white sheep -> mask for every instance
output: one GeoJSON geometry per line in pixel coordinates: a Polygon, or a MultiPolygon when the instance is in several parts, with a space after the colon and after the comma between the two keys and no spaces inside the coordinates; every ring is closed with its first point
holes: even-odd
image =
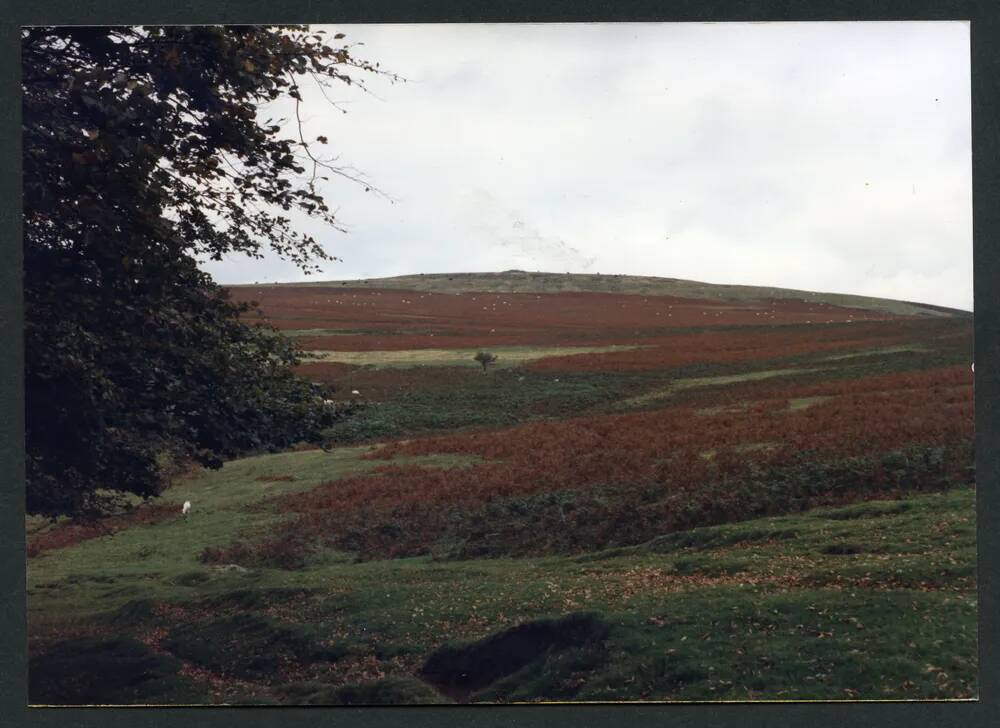
{"type": "Polygon", "coordinates": [[[356,396],[360,396],[360,392],[357,390],[353,390],[352,389],[351,394],[356,396]]]}
{"type": "Polygon", "coordinates": [[[184,516],[188,516],[191,510],[191,501],[184,501],[182,508],[182,513],[184,516]]]}

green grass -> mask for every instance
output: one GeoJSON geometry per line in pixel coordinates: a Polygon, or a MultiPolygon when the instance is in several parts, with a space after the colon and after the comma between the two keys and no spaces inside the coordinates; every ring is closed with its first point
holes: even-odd
{"type": "Polygon", "coordinates": [[[652,387],[661,386],[665,380],[660,372],[634,374],[610,372],[552,374],[512,368],[490,369],[487,374],[454,379],[452,386],[409,390],[393,399],[369,404],[355,416],[334,426],[329,434],[340,442],[356,442],[470,428],[509,426],[532,420],[561,417],[608,410],[620,400],[652,387]]]}
{"type": "Polygon", "coordinates": [[[436,704],[452,702],[420,679],[409,677],[392,677],[378,680],[371,680],[355,684],[348,684],[337,687],[318,682],[293,683],[279,689],[277,702],[286,702],[309,705],[358,705],[362,706],[424,704],[436,704]]]}
{"type": "Polygon", "coordinates": [[[630,408],[648,404],[669,398],[678,392],[685,390],[703,387],[722,386],[766,379],[816,373],[824,370],[818,369],[771,369],[773,370],[753,371],[737,374],[692,378],[681,378],[671,381],[669,385],[661,389],[654,390],[635,397],[622,400],[618,405],[623,408],[630,408]]]}
{"type": "MultiPolygon", "coordinates": [[[[246,510],[246,506],[278,493],[301,492],[328,480],[368,471],[380,463],[359,459],[370,447],[340,449],[327,453],[320,450],[262,456],[229,462],[219,471],[206,471],[201,477],[179,482],[161,497],[161,502],[180,504],[189,499],[193,505],[190,516],[152,525],[137,526],[60,550],[44,553],[29,562],[28,577],[29,591],[44,597],[28,600],[29,619],[37,618],[40,623],[80,617],[117,608],[136,598],[160,600],[184,592],[216,593],[255,583],[255,576],[203,565],[197,558],[205,547],[227,547],[239,533],[254,533],[281,520],[282,516],[267,510],[246,510]],[[294,475],[294,481],[258,481],[258,476],[294,475]]],[[[467,456],[432,456],[406,459],[423,465],[452,465],[470,462],[467,456]]]]}
{"type": "MultiPolygon", "coordinates": [[[[341,704],[450,700],[654,700],[969,697],[975,695],[975,492],[959,489],[897,501],[872,502],[674,533],[639,544],[580,555],[440,561],[430,556],[357,563],[349,553],[325,552],[297,572],[274,569],[222,570],[197,561],[203,547],[228,543],[249,526],[277,516],[243,509],[271,493],[293,491],[370,467],[358,448],[329,453],[305,452],[250,458],[177,485],[166,497],[195,503],[191,518],[138,527],[31,559],[28,572],[29,620],[37,693],[74,703],[72,685],[59,693],[52,680],[88,660],[90,673],[107,670],[92,644],[71,642],[76,638],[137,640],[157,629],[166,634],[151,656],[131,642],[121,648],[136,660],[153,660],[157,667],[145,692],[112,691],[110,702],[289,702],[341,704]],[[580,612],[597,613],[609,629],[600,639],[553,646],[486,684],[458,694],[439,694],[418,679],[429,656],[444,644],[474,643],[525,622],[558,618],[580,612]],[[213,683],[178,678],[175,659],[216,676],[213,683]],[[256,476],[293,473],[295,481],[261,483],[256,476]],[[233,649],[232,635],[246,633],[245,650],[233,649]],[[281,656],[278,669],[265,658],[272,653],[281,656]]],[[[75,697],[86,698],[95,687],[84,680],[75,697]]]]}
{"type": "MultiPolygon", "coordinates": [[[[340,351],[318,350],[305,352],[303,362],[332,362],[379,368],[405,368],[419,366],[453,366],[469,364],[480,349],[413,349],[409,350],[392,350],[340,351]]],[[[515,346],[489,347],[485,350],[498,356],[493,368],[504,368],[515,367],[527,362],[546,357],[590,353],[602,353],[639,348],[635,346],[613,345],[596,347],[550,346],[515,346]]]]}
{"type": "Polygon", "coordinates": [[[830,399],[830,396],[813,396],[809,397],[793,398],[789,399],[788,410],[791,411],[797,411],[807,409],[812,406],[821,403],[830,399]]]}
{"type": "Polygon", "coordinates": [[[914,344],[879,348],[852,352],[823,357],[824,361],[836,361],[845,359],[867,357],[906,352],[916,352],[929,351],[928,347],[914,344]]]}

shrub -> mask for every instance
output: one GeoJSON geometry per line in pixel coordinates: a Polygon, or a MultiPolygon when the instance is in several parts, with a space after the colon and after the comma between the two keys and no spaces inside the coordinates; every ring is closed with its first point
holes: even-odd
{"type": "Polygon", "coordinates": [[[486,371],[488,366],[493,364],[497,361],[497,356],[491,353],[479,350],[473,358],[477,362],[482,365],[484,374],[486,371]]]}

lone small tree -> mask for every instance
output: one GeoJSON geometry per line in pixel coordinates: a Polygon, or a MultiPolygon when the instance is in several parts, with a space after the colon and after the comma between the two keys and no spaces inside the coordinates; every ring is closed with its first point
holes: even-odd
{"type": "Polygon", "coordinates": [[[488,366],[494,364],[497,360],[497,356],[491,353],[483,351],[479,351],[474,357],[474,360],[482,365],[484,373],[485,375],[488,366]]]}

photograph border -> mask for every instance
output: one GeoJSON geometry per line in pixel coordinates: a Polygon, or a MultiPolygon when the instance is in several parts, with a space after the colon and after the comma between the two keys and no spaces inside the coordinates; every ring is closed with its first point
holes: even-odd
{"type": "Polygon", "coordinates": [[[0,138],[3,173],[0,177],[0,237],[5,265],[0,268],[0,320],[2,327],[0,450],[4,471],[0,520],[0,713],[11,726],[191,726],[255,728],[306,725],[327,721],[353,728],[407,724],[411,728],[475,724],[480,728],[505,725],[579,728],[625,724],[633,726],[757,726],[810,724],[816,728],[844,725],[979,727],[1000,724],[998,557],[1000,553],[1000,432],[995,404],[1000,401],[1000,245],[1000,83],[1000,4],[994,0],[625,0],[612,3],[590,0],[537,3],[524,0],[483,2],[448,0],[338,2],[319,0],[213,0],[142,3],[131,0],[0,0],[0,73],[0,138]],[[971,21],[974,279],[976,445],[979,638],[979,699],[974,701],[681,703],[635,704],[348,707],[257,706],[28,708],[25,586],[22,260],[20,202],[21,173],[18,28],[23,25],[206,24],[449,22],[661,22],[804,21],[957,20],[971,21]]]}

